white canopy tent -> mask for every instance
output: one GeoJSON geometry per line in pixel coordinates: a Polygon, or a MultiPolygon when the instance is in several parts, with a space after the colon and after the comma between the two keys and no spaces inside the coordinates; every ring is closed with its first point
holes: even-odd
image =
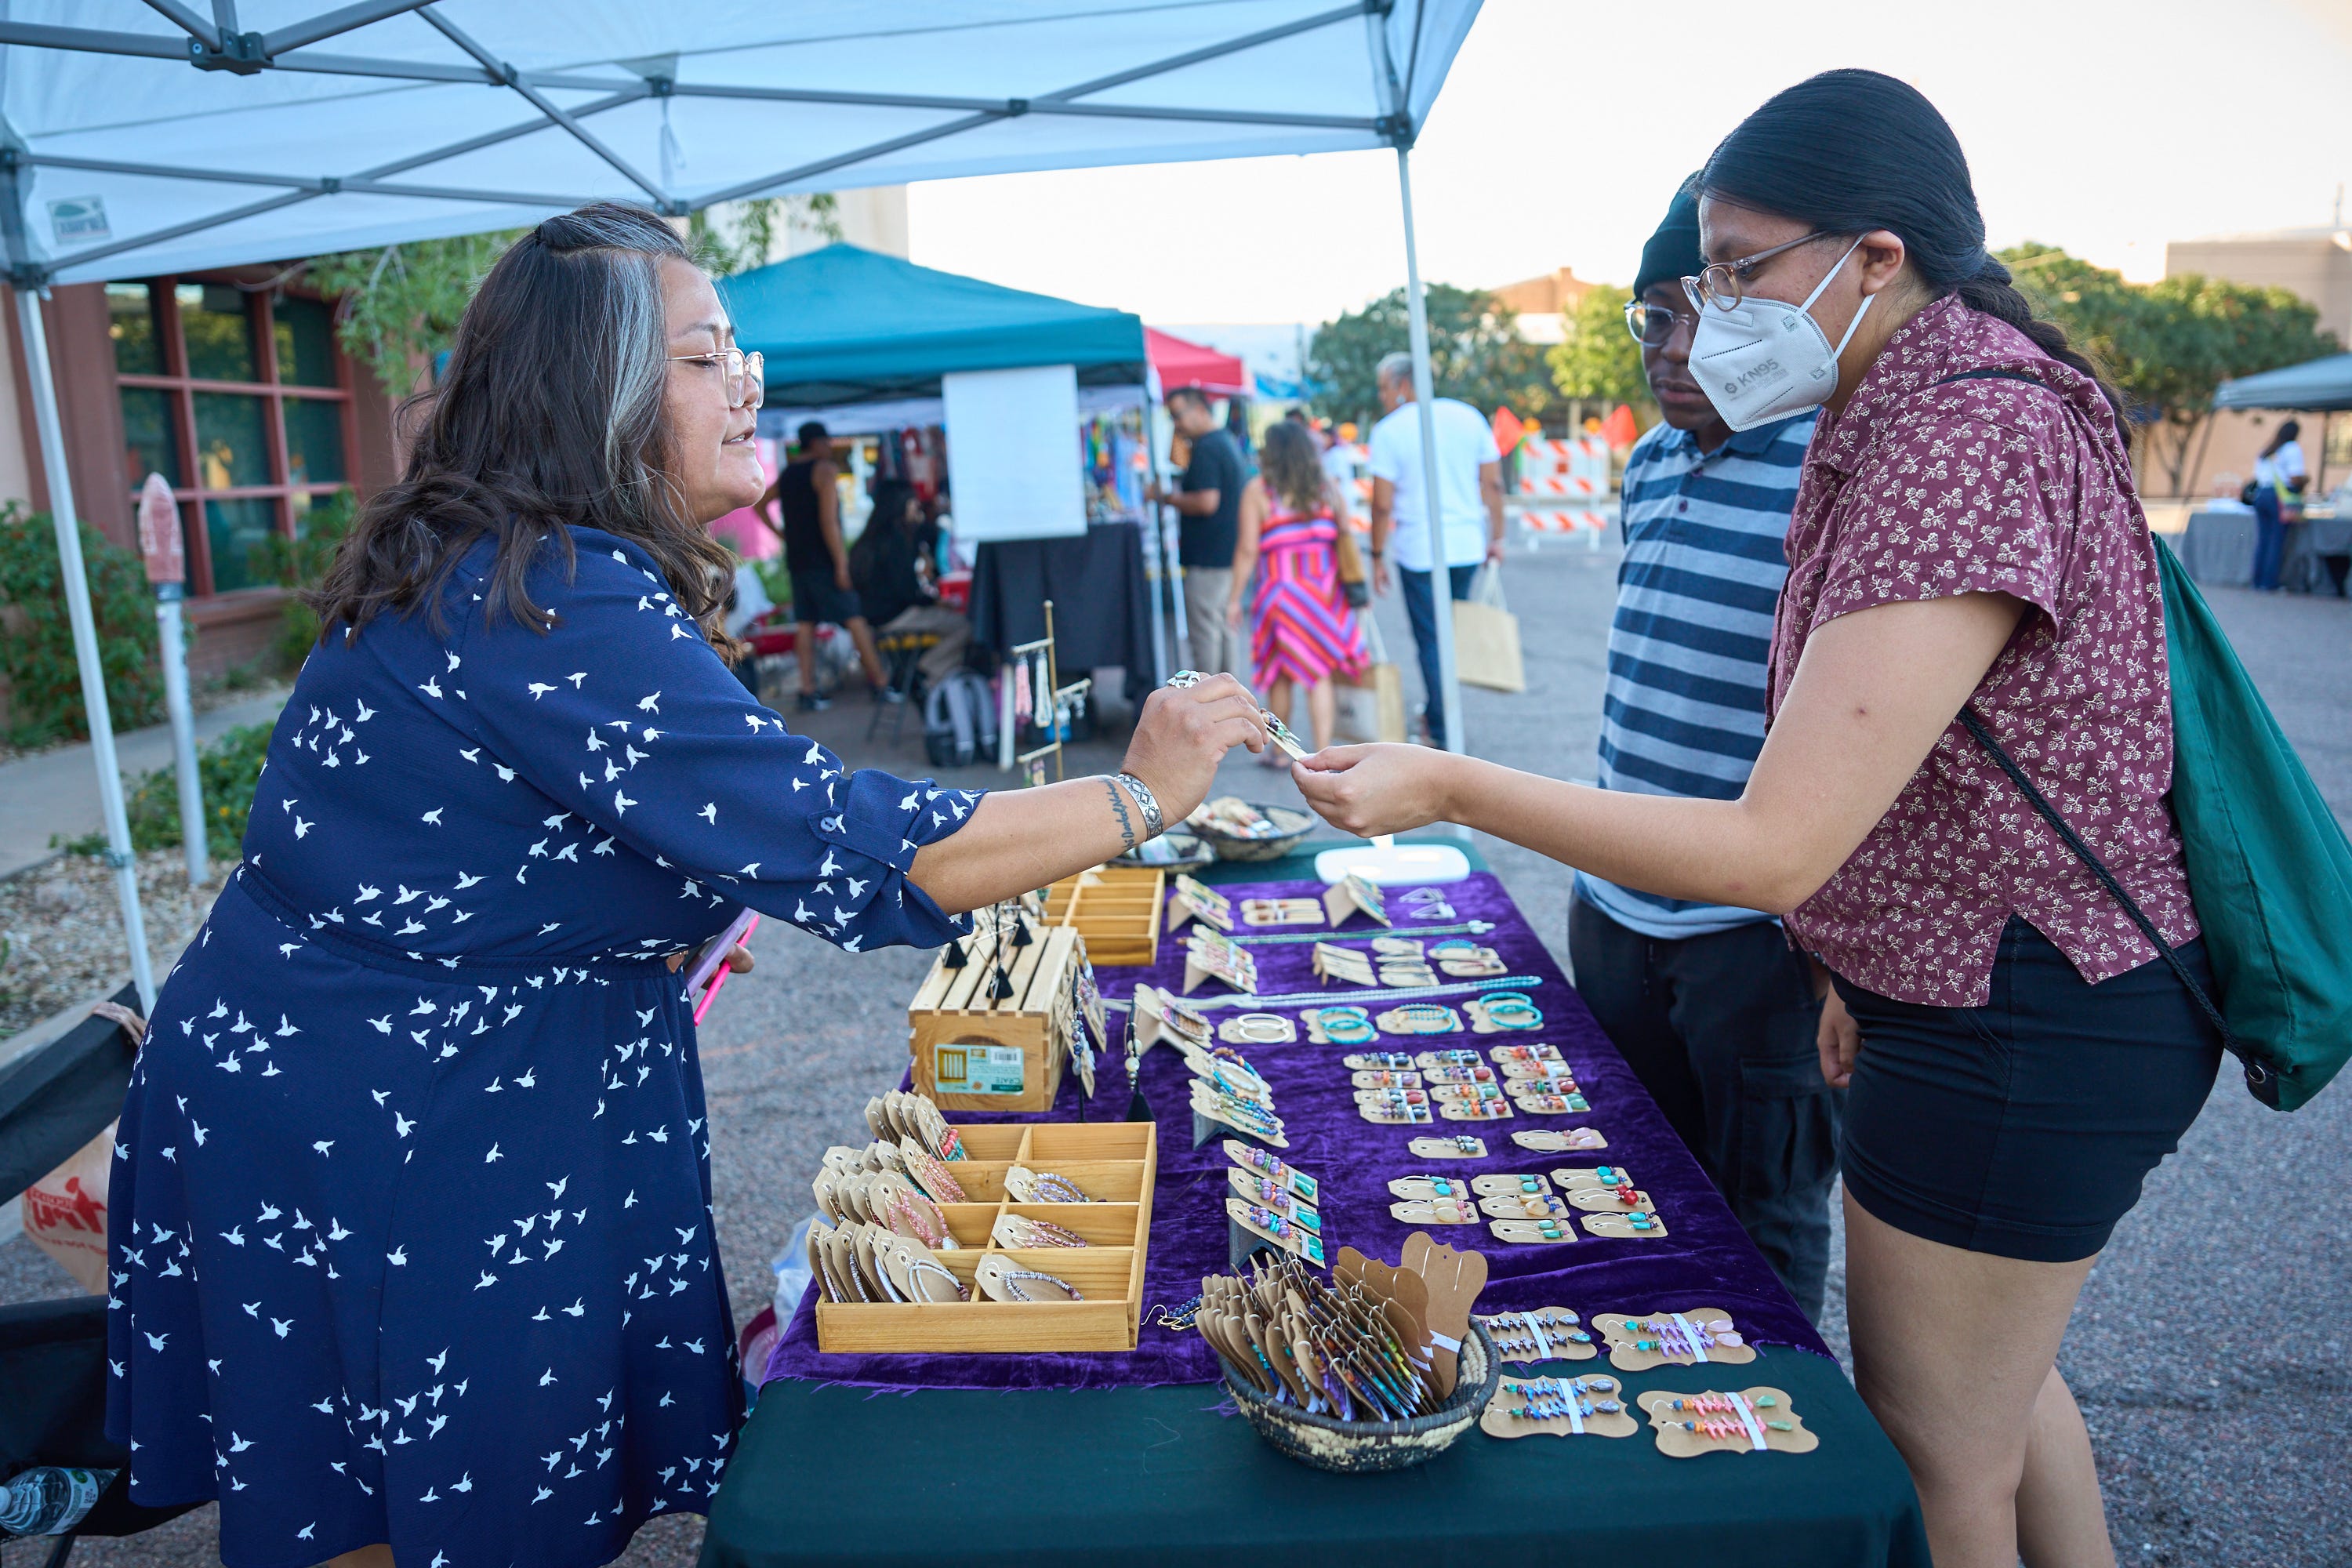
{"type": "MultiPolygon", "coordinates": [[[[1433,560],[1441,560],[1427,330],[1412,223],[1409,153],[1478,8],[1478,0],[577,0],[558,8],[493,0],[365,0],[320,11],[320,0],[12,0],[0,22],[0,237],[16,300],[112,853],[142,997],[152,998],[117,768],[37,293],[50,285],[182,272],[524,225],[594,198],[640,202],[676,216],[727,200],[1009,172],[1390,147],[1398,160],[1433,560]]],[[[1448,743],[1463,743],[1448,599],[1436,597],[1448,743]]]]}

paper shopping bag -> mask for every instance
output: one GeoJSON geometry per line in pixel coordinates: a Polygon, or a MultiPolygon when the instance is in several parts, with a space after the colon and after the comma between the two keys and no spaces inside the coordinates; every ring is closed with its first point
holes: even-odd
{"type": "Polygon", "coordinates": [[[1337,707],[1334,738],[1339,743],[1403,742],[1406,738],[1406,715],[1401,669],[1388,659],[1380,631],[1370,609],[1355,612],[1366,634],[1372,662],[1357,677],[1340,673],[1334,678],[1337,707]]]}
{"type": "Polygon", "coordinates": [[[1456,602],[1453,607],[1456,672],[1460,682],[1507,692],[1522,692],[1527,685],[1517,621],[1504,605],[1499,580],[1499,566],[1489,565],[1480,573],[1470,599],[1456,602]]]}

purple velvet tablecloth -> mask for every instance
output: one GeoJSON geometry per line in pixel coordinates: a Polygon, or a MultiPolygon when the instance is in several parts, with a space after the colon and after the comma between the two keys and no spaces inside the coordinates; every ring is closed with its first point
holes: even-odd
{"type": "MultiPolygon", "coordinates": [[[[1412,1229],[1487,1254],[1491,1278],[1476,1309],[1484,1312],[1562,1305],[1582,1315],[1721,1307],[1750,1340],[1829,1352],[1599,1026],[1494,875],[1480,872],[1448,890],[1459,920],[1489,920],[1496,929],[1476,939],[1495,948],[1511,973],[1540,977],[1530,992],[1546,1022],[1530,1034],[1391,1039],[1356,1048],[1296,1044],[1241,1047],[1272,1089],[1290,1144],[1282,1157],[1321,1181],[1324,1232],[1330,1255],[1345,1245],[1393,1262],[1412,1229]],[[1357,1115],[1349,1077],[1339,1060],[1349,1049],[1411,1049],[1544,1040],[1558,1046],[1591,1102],[1589,1112],[1410,1129],[1372,1125],[1357,1115]],[[1387,1182],[1399,1175],[1538,1172],[1602,1163],[1623,1165],[1651,1195],[1671,1234],[1654,1240],[1596,1238],[1576,1226],[1576,1242],[1528,1247],[1498,1242],[1482,1226],[1411,1226],[1391,1218],[1387,1182]],[[1515,1129],[1591,1126],[1608,1140],[1607,1151],[1538,1155],[1509,1141],[1515,1129]],[[1485,1161],[1423,1161],[1406,1148],[1414,1135],[1475,1131],[1490,1150],[1485,1161]]],[[[1048,1388],[1204,1383],[1218,1380],[1216,1357],[1201,1336],[1152,1325],[1153,1308],[1195,1296],[1202,1276],[1227,1271],[1226,1161],[1216,1140],[1192,1150],[1186,1068],[1171,1049],[1147,1054],[1141,1085],[1160,1126],[1160,1150],[1140,1335],[1135,1352],[1018,1355],[823,1354],[817,1347],[812,1289],[772,1352],[763,1380],[797,1378],[883,1387],[1048,1388]]],[[[1263,994],[1315,991],[1310,942],[1255,945],[1263,994]]],[[[1105,994],[1124,998],[1139,981],[1181,987],[1185,943],[1163,938],[1157,966],[1098,971],[1105,994]]],[[[1094,1120],[1122,1120],[1129,1095],[1116,1057],[1106,1062],[1086,1115],[1094,1120]]],[[[1319,883],[1223,884],[1228,898],[1319,895],[1319,883]]],[[[1076,1120],[1081,1085],[1069,1074],[1049,1120],[1076,1120]]],[[[1380,931],[1360,915],[1332,938],[1360,946],[1380,931]]],[[[961,1114],[965,1122],[1021,1119],[961,1114]]],[[[1336,986],[1331,999],[1344,1002],[1354,987],[1336,986]]],[[[1202,995],[1221,994],[1220,983],[1207,981],[1202,995]]]]}

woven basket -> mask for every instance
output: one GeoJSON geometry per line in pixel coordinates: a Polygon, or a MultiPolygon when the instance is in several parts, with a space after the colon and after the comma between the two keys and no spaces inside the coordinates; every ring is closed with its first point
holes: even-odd
{"type": "Polygon", "coordinates": [[[1278,858],[1289,852],[1295,844],[1317,826],[1318,819],[1310,813],[1285,806],[1249,803],[1283,830],[1272,836],[1262,837],[1230,837],[1199,822],[1188,822],[1186,826],[1222,859],[1239,862],[1258,862],[1278,858]]]}
{"type": "Polygon", "coordinates": [[[1327,1415],[1311,1414],[1258,1392],[1220,1358],[1225,1384],[1243,1413],[1262,1437],[1281,1453],[1312,1468],[1342,1474],[1367,1474],[1402,1469],[1423,1463],[1446,1448],[1475,1425],[1494,1394],[1499,1375],[1499,1357],[1488,1331],[1475,1320],[1459,1354],[1456,1387],[1436,1412],[1402,1421],[1347,1422],[1327,1415]]]}

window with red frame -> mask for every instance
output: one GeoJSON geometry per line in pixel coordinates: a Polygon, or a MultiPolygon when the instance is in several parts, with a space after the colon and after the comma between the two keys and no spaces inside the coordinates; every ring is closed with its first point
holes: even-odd
{"type": "Polygon", "coordinates": [[[111,340],[124,424],[126,482],[134,495],[151,472],[164,475],[182,508],[192,595],[205,595],[269,585],[256,548],[269,537],[297,537],[311,508],[348,486],[352,470],[351,369],[335,343],[332,306],[321,300],[274,290],[251,290],[232,282],[170,278],[106,285],[111,340]]]}

